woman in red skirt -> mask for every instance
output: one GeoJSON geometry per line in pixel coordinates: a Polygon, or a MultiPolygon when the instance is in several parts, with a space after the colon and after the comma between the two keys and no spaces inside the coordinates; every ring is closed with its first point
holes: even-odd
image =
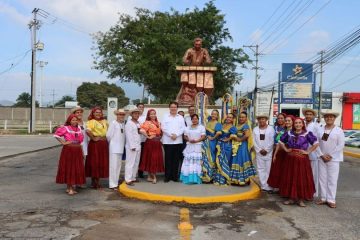
{"type": "Polygon", "coordinates": [[[106,138],[106,134],[108,127],[108,122],[104,119],[102,109],[99,107],[94,107],[91,111],[86,124],[86,131],[90,139],[88,146],[88,154],[86,158],[85,169],[86,177],[92,177],[92,187],[96,189],[101,188],[101,186],[99,182],[100,178],[109,178],[109,148],[108,143],[106,138]]]}
{"type": "Polygon", "coordinates": [[[84,136],[80,127],[78,124],[78,119],[75,114],[71,114],[67,119],[64,126],[58,128],[55,133],[54,136],[63,146],[60,157],[56,179],[56,183],[61,184],[67,184],[67,188],[66,192],[70,195],[73,195],[77,193],[75,188],[72,186],[85,184],[85,176],[83,160],[83,153],[81,144],[84,138],[84,136]]]}
{"type": "MultiPolygon", "coordinates": [[[[278,150],[278,143],[280,139],[280,138],[285,132],[286,131],[285,120],[286,115],[283,113],[279,113],[277,116],[276,122],[274,128],[275,132],[274,141],[274,152],[269,175],[268,181],[267,181],[269,185],[273,188],[275,193],[276,193],[279,186],[279,182],[280,176],[282,170],[281,161],[276,161],[274,157],[276,154],[278,150]]],[[[269,191],[270,194],[273,191],[269,191]]]]}
{"type": "Polygon", "coordinates": [[[279,192],[281,196],[289,198],[290,199],[283,203],[286,205],[294,204],[296,201],[300,207],[305,207],[304,200],[311,200],[315,192],[315,188],[309,156],[309,153],[313,152],[317,148],[319,144],[316,137],[313,133],[306,130],[304,121],[300,118],[295,118],[294,122],[294,126],[292,130],[287,132],[282,135],[279,142],[286,153],[286,157],[288,162],[286,177],[280,181],[279,192]],[[312,145],[310,149],[308,145],[312,145]]]}
{"type": "Polygon", "coordinates": [[[141,133],[148,137],[144,145],[143,155],[142,153],[143,158],[139,167],[140,171],[147,171],[149,174],[148,181],[156,184],[157,180],[156,177],[156,173],[164,172],[164,168],[162,146],[161,141],[160,141],[162,134],[160,123],[157,119],[156,112],[154,109],[150,109],[147,113],[146,121],[142,124],[141,129],[141,133]]]}

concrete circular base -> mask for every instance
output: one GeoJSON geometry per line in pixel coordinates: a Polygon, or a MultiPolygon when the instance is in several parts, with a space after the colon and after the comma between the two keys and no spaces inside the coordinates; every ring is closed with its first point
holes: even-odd
{"type": "Polygon", "coordinates": [[[165,183],[159,180],[157,184],[153,184],[144,180],[143,182],[135,183],[135,186],[128,186],[124,181],[119,187],[119,192],[128,197],[142,200],[160,202],[185,202],[191,204],[219,203],[232,202],[254,199],[258,197],[261,193],[260,189],[256,183],[252,180],[250,186],[217,186],[213,184],[187,185],[177,182],[171,182],[165,183]]]}

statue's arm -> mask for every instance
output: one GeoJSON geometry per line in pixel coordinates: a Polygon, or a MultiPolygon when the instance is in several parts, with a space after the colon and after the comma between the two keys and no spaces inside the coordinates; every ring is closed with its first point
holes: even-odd
{"type": "Polygon", "coordinates": [[[191,49],[188,49],[185,53],[183,57],[183,63],[187,65],[189,65],[191,62],[191,56],[192,58],[191,53],[191,49]]]}
{"type": "Polygon", "coordinates": [[[212,60],[209,54],[207,49],[204,49],[204,62],[207,64],[211,64],[212,62],[212,60]]]}

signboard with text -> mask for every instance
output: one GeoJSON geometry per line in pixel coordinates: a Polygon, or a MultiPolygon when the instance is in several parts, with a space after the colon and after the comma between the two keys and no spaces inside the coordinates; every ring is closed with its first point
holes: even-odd
{"type": "Polygon", "coordinates": [[[313,104],[313,99],[315,87],[315,78],[313,72],[313,65],[305,63],[282,63],[282,72],[280,82],[281,99],[281,103],[288,103],[309,104],[313,104]]]}
{"type": "MultiPolygon", "coordinates": [[[[321,109],[332,109],[332,92],[322,92],[321,96],[321,100],[322,104],[321,109]]],[[[315,92],[315,96],[314,109],[318,109],[319,107],[319,92],[315,92]]]]}

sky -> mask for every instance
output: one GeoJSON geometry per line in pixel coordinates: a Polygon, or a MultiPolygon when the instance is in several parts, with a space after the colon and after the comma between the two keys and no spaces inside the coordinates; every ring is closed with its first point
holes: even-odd
{"type": "MultiPolygon", "coordinates": [[[[59,100],[64,95],[75,95],[76,89],[83,82],[95,82],[106,81],[119,84],[130,99],[142,98],[142,87],[131,83],[120,83],[119,79],[107,79],[106,73],[101,73],[93,68],[94,43],[90,34],[99,31],[105,32],[118,21],[119,13],[135,15],[135,8],[146,8],[152,11],[168,11],[173,8],[181,12],[196,7],[202,8],[207,1],[197,0],[63,0],[0,0],[0,100],[9,100],[15,102],[20,93],[30,91],[31,51],[30,32],[28,26],[34,8],[39,8],[49,13],[47,17],[39,17],[42,23],[38,33],[38,40],[44,44],[44,50],[37,53],[37,60],[48,62],[43,68],[37,67],[37,100],[41,99],[39,90],[41,83],[43,105],[59,100]]],[[[245,45],[259,45],[260,53],[259,64],[260,68],[258,86],[264,86],[277,81],[278,72],[281,71],[281,63],[302,63],[316,56],[319,52],[359,27],[358,9],[360,9],[360,0],[254,0],[250,1],[240,0],[216,0],[215,5],[225,15],[226,25],[234,40],[224,44],[240,49],[245,45]]],[[[323,91],[350,92],[359,92],[360,46],[356,46],[345,55],[326,65],[324,69],[323,91]]],[[[243,74],[243,80],[234,90],[244,92],[254,89],[254,72],[250,64],[247,69],[237,68],[238,72],[243,74]]],[[[251,48],[243,49],[253,58],[251,48]]]]}

